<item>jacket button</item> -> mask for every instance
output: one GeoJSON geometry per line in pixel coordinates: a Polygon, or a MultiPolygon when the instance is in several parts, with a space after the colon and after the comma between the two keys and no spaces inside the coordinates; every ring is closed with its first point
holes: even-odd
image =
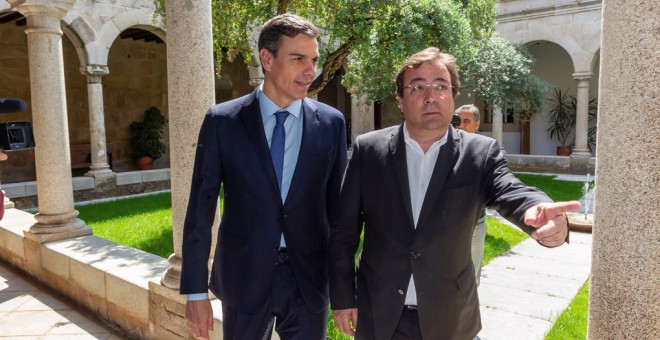
{"type": "Polygon", "coordinates": [[[399,288],[398,292],[400,295],[404,295],[404,291],[400,289],[399,288]]]}
{"type": "Polygon", "coordinates": [[[410,255],[412,259],[417,259],[415,258],[419,257],[420,254],[416,253],[413,250],[412,252],[411,250],[410,255]]]}
{"type": "Polygon", "coordinates": [[[273,251],[278,251],[279,249],[279,245],[273,245],[272,247],[273,251]]]}

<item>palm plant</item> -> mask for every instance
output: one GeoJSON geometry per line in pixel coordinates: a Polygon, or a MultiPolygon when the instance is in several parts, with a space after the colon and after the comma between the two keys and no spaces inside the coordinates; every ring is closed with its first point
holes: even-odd
{"type": "Polygon", "coordinates": [[[549,120],[551,124],[547,129],[550,139],[556,138],[563,148],[570,145],[566,142],[573,131],[576,121],[576,112],[569,96],[560,89],[554,89],[554,96],[548,99],[553,105],[549,113],[549,120]]]}

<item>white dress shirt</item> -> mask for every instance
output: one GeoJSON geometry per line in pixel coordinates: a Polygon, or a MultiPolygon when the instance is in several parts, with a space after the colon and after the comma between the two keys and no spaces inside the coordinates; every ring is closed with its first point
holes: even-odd
{"type": "MultiPolygon", "coordinates": [[[[407,125],[404,121],[404,126],[403,130],[406,147],[406,157],[412,212],[414,220],[414,227],[416,228],[428,186],[435,167],[441,146],[445,144],[447,140],[447,133],[439,140],[432,144],[428,151],[425,153],[419,144],[409,136],[407,129],[407,125]]],[[[411,276],[408,287],[405,301],[405,305],[417,305],[417,298],[413,275],[411,276]]]]}

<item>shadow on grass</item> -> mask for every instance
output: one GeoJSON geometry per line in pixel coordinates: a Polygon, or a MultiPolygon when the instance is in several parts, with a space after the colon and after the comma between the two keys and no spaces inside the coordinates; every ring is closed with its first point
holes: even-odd
{"type": "Polygon", "coordinates": [[[133,246],[133,247],[144,251],[152,254],[160,256],[164,258],[168,258],[173,252],[173,233],[171,228],[161,228],[158,234],[146,239],[142,240],[133,246]]]}

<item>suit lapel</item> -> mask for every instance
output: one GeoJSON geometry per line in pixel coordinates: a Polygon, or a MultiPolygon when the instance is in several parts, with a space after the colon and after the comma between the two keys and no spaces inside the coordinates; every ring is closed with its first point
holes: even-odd
{"type": "Polygon", "coordinates": [[[446,144],[441,147],[438,156],[428,188],[423,203],[418,222],[418,228],[423,225],[427,216],[433,207],[436,200],[443,188],[445,182],[451,170],[457,161],[460,154],[458,147],[460,141],[458,136],[454,137],[455,131],[453,128],[449,128],[446,144]]]}
{"type": "Polygon", "coordinates": [[[286,203],[289,199],[294,194],[298,187],[304,171],[303,169],[307,159],[313,152],[315,145],[310,138],[317,135],[320,127],[320,115],[317,108],[310,99],[306,98],[302,100],[302,105],[303,111],[301,116],[303,125],[300,150],[297,159],[296,165],[287,196],[285,202],[286,203]]]}
{"type": "Polygon", "coordinates": [[[412,213],[411,199],[407,169],[407,163],[405,150],[406,150],[403,131],[403,123],[396,131],[392,133],[389,143],[389,149],[393,159],[395,171],[402,197],[405,211],[409,221],[409,227],[414,231],[414,221],[412,213]]]}
{"type": "Polygon", "coordinates": [[[241,120],[245,129],[248,140],[252,146],[258,159],[259,159],[265,173],[272,185],[279,198],[280,190],[277,181],[276,175],[273,167],[269,148],[267,142],[258,99],[257,99],[256,91],[247,97],[239,114],[241,120]]]}

